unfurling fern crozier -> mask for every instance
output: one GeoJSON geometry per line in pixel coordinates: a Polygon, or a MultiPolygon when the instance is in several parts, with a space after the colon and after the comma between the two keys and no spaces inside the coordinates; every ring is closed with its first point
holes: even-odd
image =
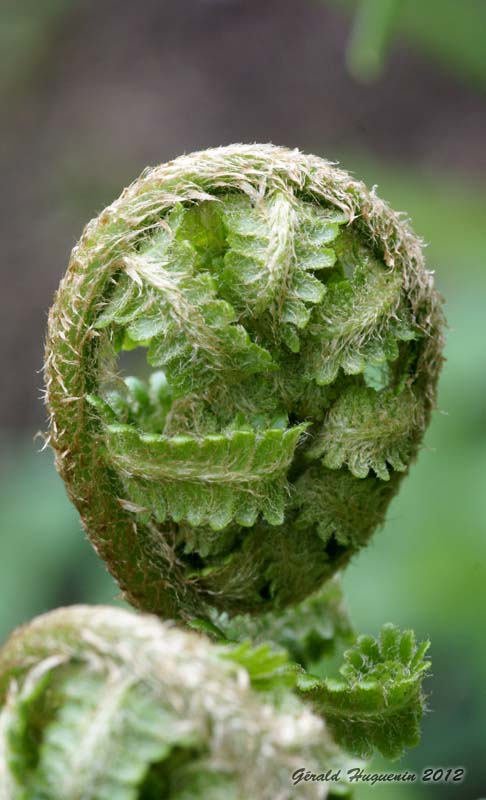
{"type": "Polygon", "coordinates": [[[205,617],[215,610],[234,614],[283,608],[303,600],[349,560],[383,520],[388,505],[419,446],[434,401],[442,344],[440,303],[424,266],[421,245],[405,222],[365,186],[323,159],[268,145],[234,145],[184,156],[146,172],[88,226],[76,247],[50,313],[45,367],[51,442],[59,469],[91,539],[131,603],[162,616],[205,617]],[[124,377],[118,360],[123,351],[138,350],[144,354],[145,367],[138,377],[124,377]]]}
{"type": "Polygon", "coordinates": [[[330,738],[323,722],[290,693],[278,691],[284,677],[256,653],[252,660],[253,668],[267,669],[264,688],[236,658],[228,658],[225,651],[192,632],[177,629],[153,617],[108,607],[73,606],[46,614],[14,632],[0,652],[0,798],[6,800],[146,800],[202,798],[227,800],[313,798],[328,797],[327,786],[310,784],[294,792],[289,777],[303,762],[317,770],[320,757],[335,767],[348,761],[330,738]]]}

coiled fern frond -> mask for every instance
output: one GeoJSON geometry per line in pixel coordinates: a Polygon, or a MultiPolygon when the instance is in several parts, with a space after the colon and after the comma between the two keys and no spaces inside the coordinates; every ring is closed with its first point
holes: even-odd
{"type": "Polygon", "coordinates": [[[195,633],[179,630],[150,616],[108,607],[73,606],[48,613],[16,631],[0,652],[0,796],[6,800],[108,800],[189,800],[198,796],[213,800],[287,800],[292,797],[325,798],[328,790],[321,784],[306,784],[293,794],[290,775],[303,764],[318,771],[319,759],[337,767],[346,760],[333,743],[322,721],[285,690],[286,677],[281,668],[282,656],[269,660],[261,651],[252,658],[252,673],[236,658],[228,658],[227,648],[217,647],[195,633]],[[260,679],[264,669],[266,682],[260,679]]]}
{"type": "Polygon", "coordinates": [[[57,465],[91,539],[131,603],[162,616],[208,617],[213,608],[233,614],[263,612],[297,603],[316,589],[362,547],[383,519],[389,503],[418,448],[433,405],[442,343],[440,305],[423,262],[421,244],[404,221],[361,183],[323,159],[269,145],[236,145],[192,154],[147,171],[87,227],[73,254],[49,317],[45,375],[51,423],[49,440],[56,453],[57,465]],[[146,376],[122,377],[117,359],[121,351],[143,348],[148,364],[146,376]]]}
{"type": "Polygon", "coordinates": [[[430,642],[417,643],[412,630],[401,631],[390,623],[383,625],[378,636],[363,635],[356,637],[352,629],[344,606],[339,581],[336,577],[327,583],[322,589],[292,609],[255,616],[245,615],[230,618],[226,613],[215,616],[212,627],[202,622],[192,623],[229,647],[228,656],[251,670],[255,662],[254,675],[266,681],[262,655],[270,648],[270,664],[282,651],[286,654],[284,674],[295,694],[308,702],[314,711],[323,717],[336,743],[354,757],[369,759],[376,750],[389,759],[399,758],[407,748],[416,746],[420,739],[420,725],[426,705],[426,697],[422,685],[431,665],[426,656],[430,642]],[[337,674],[329,664],[329,656],[335,656],[337,651],[342,652],[342,664],[337,674]]]}

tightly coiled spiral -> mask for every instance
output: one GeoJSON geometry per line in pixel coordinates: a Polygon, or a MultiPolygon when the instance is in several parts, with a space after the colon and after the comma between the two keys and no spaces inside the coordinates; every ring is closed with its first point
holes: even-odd
{"type": "Polygon", "coordinates": [[[16,631],[0,651],[0,797],[9,800],[156,800],[162,797],[181,800],[203,797],[209,800],[289,800],[293,797],[326,798],[329,790],[321,784],[303,784],[293,791],[290,775],[303,764],[317,768],[317,753],[333,765],[343,761],[320,719],[287,692],[285,703],[252,687],[250,674],[219,648],[194,633],[177,629],[153,617],[108,607],[71,606],[46,614],[16,631]]]}
{"type": "Polygon", "coordinates": [[[382,521],[389,503],[418,448],[434,401],[442,344],[440,303],[424,266],[421,244],[404,221],[362,183],[320,158],[269,145],[235,145],[188,155],[147,171],[84,229],[50,313],[45,367],[51,441],[59,471],[92,541],[132,605],[166,617],[208,616],[212,608],[234,614],[282,608],[302,600],[349,560],[382,521]],[[117,361],[120,352],[144,347],[151,375],[122,378],[117,361]]]}

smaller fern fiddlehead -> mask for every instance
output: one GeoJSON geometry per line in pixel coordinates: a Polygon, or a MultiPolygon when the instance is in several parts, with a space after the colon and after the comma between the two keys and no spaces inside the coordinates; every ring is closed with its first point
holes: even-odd
{"type": "Polygon", "coordinates": [[[75,606],[45,614],[14,633],[0,652],[0,796],[6,800],[120,800],[190,800],[198,796],[211,800],[288,800],[292,797],[326,798],[328,789],[321,784],[305,784],[293,793],[290,775],[303,764],[318,771],[319,761],[337,767],[345,762],[320,719],[308,710],[288,691],[280,657],[269,659],[261,650],[248,659],[248,670],[237,655],[228,658],[228,649],[216,646],[195,633],[179,630],[150,616],[108,607],[75,606]]]}
{"type": "Polygon", "coordinates": [[[345,609],[338,579],[334,578],[312,596],[293,608],[257,616],[244,615],[230,618],[227,614],[213,615],[211,626],[203,621],[194,624],[219,641],[230,645],[228,656],[247,667],[256,662],[255,675],[261,667],[262,655],[268,647],[277,659],[280,649],[286,654],[285,662],[294,680],[289,682],[297,696],[307,701],[315,712],[322,716],[336,743],[346,752],[355,757],[368,759],[376,749],[389,760],[399,758],[407,748],[416,746],[420,739],[420,726],[426,700],[422,685],[431,664],[426,658],[429,642],[417,643],[413,631],[401,631],[393,624],[384,624],[377,638],[367,635],[355,636],[345,609]],[[344,649],[343,662],[337,675],[329,675],[329,656],[344,649]]]}
{"type": "Polygon", "coordinates": [[[163,616],[208,617],[211,607],[234,614],[283,608],[303,600],[349,560],[383,520],[388,505],[418,449],[434,399],[442,345],[440,304],[424,266],[421,245],[406,223],[364,185],[324,160],[274,146],[237,145],[184,156],[147,172],[89,224],[76,248],[50,314],[46,356],[47,401],[51,417],[50,441],[56,453],[57,465],[94,545],[132,604],[163,616]],[[152,373],[146,378],[121,376],[116,362],[119,353],[144,347],[152,373]]]}

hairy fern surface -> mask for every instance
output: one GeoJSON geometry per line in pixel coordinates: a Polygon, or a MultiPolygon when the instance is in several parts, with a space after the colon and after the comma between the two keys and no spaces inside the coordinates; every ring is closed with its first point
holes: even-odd
{"type": "Polygon", "coordinates": [[[382,523],[389,503],[418,449],[433,404],[442,341],[440,304],[424,266],[420,244],[404,221],[359,182],[326,161],[280,147],[237,145],[189,155],[148,171],[88,225],[74,253],[50,314],[46,359],[47,400],[51,416],[50,442],[57,453],[57,464],[92,540],[132,604],[164,616],[211,619],[212,609],[231,614],[264,613],[300,602],[340,569],[382,523]],[[146,357],[145,375],[126,376],[119,370],[119,354],[138,348],[146,357]]]}
{"type": "Polygon", "coordinates": [[[226,650],[191,632],[181,631],[154,618],[112,608],[75,606],[46,614],[14,633],[0,653],[0,797],[10,800],[152,800],[163,797],[178,800],[203,797],[212,800],[271,800],[298,797],[326,798],[327,787],[310,785],[294,794],[289,777],[303,762],[317,768],[321,758],[339,767],[350,760],[337,747],[320,719],[301,703],[282,679],[282,656],[262,647],[245,655],[241,646],[231,659],[226,650]]]}
{"type": "Polygon", "coordinates": [[[384,624],[377,638],[368,635],[354,636],[342,598],[339,581],[335,577],[319,591],[291,610],[254,617],[247,615],[230,618],[224,613],[215,618],[210,628],[202,621],[195,624],[222,645],[226,645],[226,656],[245,666],[256,685],[291,687],[296,694],[307,701],[315,712],[323,717],[334,739],[345,752],[356,757],[367,759],[377,750],[388,759],[398,759],[407,748],[417,745],[420,737],[420,725],[426,706],[426,700],[422,685],[431,663],[425,658],[430,642],[417,644],[412,630],[401,631],[390,623],[384,624]],[[341,661],[339,671],[331,666],[330,656],[341,661]]]}

